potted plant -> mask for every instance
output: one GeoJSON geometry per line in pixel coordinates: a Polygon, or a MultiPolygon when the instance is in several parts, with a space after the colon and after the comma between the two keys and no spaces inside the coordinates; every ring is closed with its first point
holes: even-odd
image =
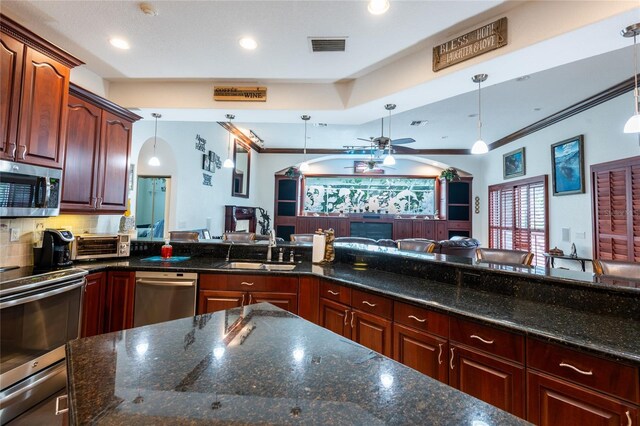
{"type": "Polygon", "coordinates": [[[445,169],[441,172],[440,177],[441,178],[445,179],[447,181],[455,181],[460,180],[460,177],[457,170],[452,167],[448,167],[450,168],[445,169]]]}

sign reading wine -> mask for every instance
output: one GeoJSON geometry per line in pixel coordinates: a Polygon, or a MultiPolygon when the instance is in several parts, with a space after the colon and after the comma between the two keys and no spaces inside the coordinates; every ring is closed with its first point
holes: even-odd
{"type": "Polygon", "coordinates": [[[433,71],[436,72],[445,68],[462,62],[507,45],[507,18],[505,17],[495,21],[448,41],[433,48],[433,71]]]}
{"type": "Polygon", "coordinates": [[[214,86],[214,101],[229,101],[252,102],[266,102],[267,96],[267,87],[246,87],[224,86],[214,86]]]}

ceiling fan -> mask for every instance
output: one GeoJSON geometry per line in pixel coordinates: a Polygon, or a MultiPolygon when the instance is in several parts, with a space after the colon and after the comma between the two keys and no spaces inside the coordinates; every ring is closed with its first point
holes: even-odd
{"type": "MultiPolygon", "coordinates": [[[[368,150],[369,152],[369,159],[362,162],[366,165],[366,169],[362,170],[361,173],[368,173],[375,174],[379,172],[380,168],[396,170],[393,168],[383,164],[381,157],[385,150],[378,150],[371,141],[371,144],[368,150]]],[[[354,168],[354,173],[356,166],[354,162],[354,166],[348,166],[344,168],[350,169],[354,168]]],[[[365,151],[361,152],[365,154],[365,151]]]]}
{"type": "MultiPolygon", "coordinates": [[[[388,146],[393,145],[400,145],[407,144],[415,142],[415,139],[411,138],[402,138],[393,140],[386,136],[384,136],[384,116],[381,120],[381,135],[378,137],[370,137],[369,139],[361,138],[356,139],[369,142],[377,146],[379,150],[385,150],[388,146]]],[[[389,137],[391,132],[391,111],[396,108],[396,104],[386,104],[385,108],[389,113],[389,137]]]]}

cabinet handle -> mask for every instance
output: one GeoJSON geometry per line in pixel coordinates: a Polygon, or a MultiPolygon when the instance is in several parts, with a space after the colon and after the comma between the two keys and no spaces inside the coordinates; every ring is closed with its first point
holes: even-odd
{"type": "Polygon", "coordinates": [[[426,319],[421,319],[413,315],[409,315],[408,317],[409,319],[413,319],[421,323],[423,323],[427,321],[426,319]]]}
{"type": "Polygon", "coordinates": [[[593,375],[592,369],[588,371],[582,370],[572,365],[567,363],[562,362],[558,365],[561,367],[566,367],[571,369],[575,371],[580,374],[585,375],[593,375]]]}
{"type": "Polygon", "coordinates": [[[241,307],[245,306],[244,305],[245,298],[245,294],[242,295],[241,303],[241,307]]]}
{"type": "Polygon", "coordinates": [[[454,349],[456,348],[451,348],[450,351],[451,355],[450,362],[450,367],[452,371],[454,368],[453,362],[454,356],[454,349]]]}
{"type": "Polygon", "coordinates": [[[371,307],[373,307],[377,306],[377,304],[373,304],[365,300],[366,301],[362,301],[362,303],[367,305],[371,307]]]}
{"type": "Polygon", "coordinates": [[[65,400],[65,402],[68,398],[68,395],[63,395],[59,396],[56,398],[55,411],[55,415],[59,415],[68,411],[68,405],[67,403],[67,408],[61,409],[60,408],[60,401],[65,400]]]}
{"type": "Polygon", "coordinates": [[[479,340],[484,343],[487,344],[493,344],[494,342],[494,340],[486,340],[479,336],[475,335],[471,335],[470,338],[479,340]]]}
{"type": "Polygon", "coordinates": [[[248,305],[252,304],[252,294],[249,294],[249,300],[248,305]]]}
{"type": "Polygon", "coordinates": [[[9,143],[9,145],[13,147],[11,150],[10,158],[14,159],[16,158],[17,144],[13,143],[9,143]]]}
{"type": "Polygon", "coordinates": [[[344,324],[346,327],[348,320],[348,311],[349,313],[348,309],[345,310],[345,315],[344,324]]]}
{"type": "Polygon", "coordinates": [[[352,329],[354,327],[354,323],[355,311],[352,311],[351,321],[350,323],[352,329]]]}
{"type": "Polygon", "coordinates": [[[252,282],[251,283],[243,281],[242,283],[241,281],[241,285],[252,286],[255,284],[252,282]]]}
{"type": "Polygon", "coordinates": [[[440,366],[442,363],[441,357],[442,355],[443,349],[443,345],[441,342],[439,345],[438,363],[440,366]]]}
{"type": "Polygon", "coordinates": [[[23,149],[21,157],[22,160],[25,160],[26,155],[27,147],[26,145],[21,145],[21,146],[23,149]]]}
{"type": "Polygon", "coordinates": [[[632,426],[632,419],[630,415],[630,411],[628,409],[625,413],[627,418],[627,426],[632,426]]]}
{"type": "Polygon", "coordinates": [[[339,295],[339,292],[335,292],[331,290],[328,290],[328,294],[329,293],[333,295],[339,295]]]}

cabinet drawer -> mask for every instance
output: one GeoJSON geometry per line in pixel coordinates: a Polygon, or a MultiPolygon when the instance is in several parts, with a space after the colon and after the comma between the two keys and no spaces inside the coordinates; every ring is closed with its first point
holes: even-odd
{"type": "Polygon", "coordinates": [[[320,291],[320,296],[324,298],[332,300],[337,301],[344,304],[349,305],[351,301],[351,289],[343,286],[325,281],[326,282],[321,282],[320,291]]]}
{"type": "Polygon", "coordinates": [[[448,316],[422,308],[396,301],[394,308],[394,321],[401,324],[417,329],[426,331],[448,338],[449,332],[449,327],[448,316]]]}
{"type": "Polygon", "coordinates": [[[392,319],[393,317],[393,301],[385,297],[371,294],[366,292],[359,291],[354,289],[352,292],[351,306],[356,309],[374,314],[385,318],[392,319]]]}
{"type": "Polygon", "coordinates": [[[524,363],[524,336],[505,331],[499,330],[492,327],[479,324],[455,318],[451,318],[451,339],[464,344],[520,363],[524,363]]]}
{"type": "Polygon", "coordinates": [[[561,346],[532,339],[527,340],[527,351],[528,367],[537,369],[586,386],[608,393],[635,403],[640,403],[639,388],[639,377],[638,368],[605,359],[561,346]]]}
{"type": "Polygon", "coordinates": [[[255,275],[247,274],[200,274],[200,289],[205,290],[251,291],[252,292],[259,291],[291,293],[298,293],[298,277],[288,276],[272,276],[256,274],[255,275]]]}
{"type": "Polygon", "coordinates": [[[451,230],[467,230],[471,229],[470,222],[466,221],[450,221],[452,220],[448,221],[448,229],[451,230]]]}

